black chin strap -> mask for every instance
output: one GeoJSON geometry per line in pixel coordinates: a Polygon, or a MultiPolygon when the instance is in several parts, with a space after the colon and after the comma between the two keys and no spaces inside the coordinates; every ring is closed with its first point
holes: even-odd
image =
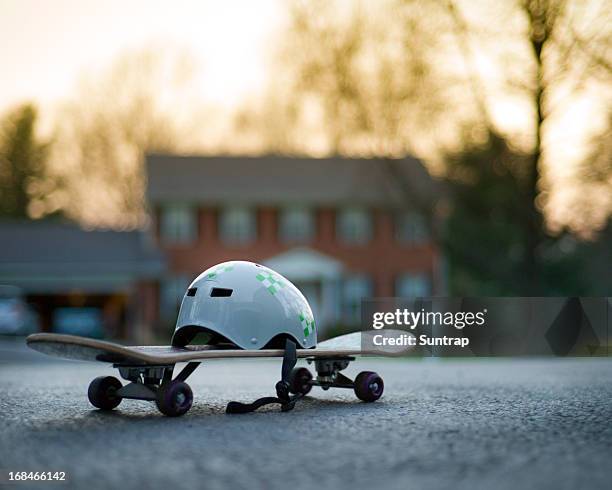
{"type": "Polygon", "coordinates": [[[283,412],[292,410],[299,399],[304,396],[301,394],[291,396],[289,391],[290,385],[290,375],[297,362],[296,344],[287,338],[286,343],[281,372],[281,380],[275,384],[276,397],[262,397],[249,404],[233,401],[228,403],[226,409],[226,413],[231,414],[241,414],[253,412],[263,406],[271,404],[280,404],[283,412]]]}

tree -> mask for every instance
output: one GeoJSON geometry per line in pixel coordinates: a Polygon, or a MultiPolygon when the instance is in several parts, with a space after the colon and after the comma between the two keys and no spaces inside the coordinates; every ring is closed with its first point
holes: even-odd
{"type": "Polygon", "coordinates": [[[72,100],[64,104],[58,116],[56,131],[58,143],[53,154],[53,170],[65,183],[61,200],[66,213],[74,219],[90,226],[121,228],[132,228],[142,226],[146,220],[144,193],[145,186],[144,157],[147,152],[176,152],[182,149],[190,131],[181,131],[178,114],[184,113],[183,107],[193,108],[193,100],[187,100],[192,94],[187,90],[193,72],[189,55],[161,49],[145,49],[120,56],[108,70],[95,76],[83,79],[72,100]]]}
{"type": "Polygon", "coordinates": [[[460,104],[457,98],[442,87],[456,81],[443,72],[434,55],[445,44],[443,10],[435,0],[415,1],[386,0],[379,3],[358,2],[350,3],[318,1],[290,3],[289,25],[285,32],[270,91],[261,108],[252,108],[239,116],[241,131],[255,130],[260,135],[266,150],[276,149],[286,153],[317,153],[353,155],[399,156],[437,146],[431,142],[435,127],[446,127],[449,121],[442,116],[446,111],[460,104]]]}
{"type": "Polygon", "coordinates": [[[533,107],[532,148],[526,166],[526,195],[523,220],[523,234],[525,241],[521,269],[529,280],[526,293],[537,294],[543,291],[541,280],[544,273],[541,254],[544,242],[552,238],[544,224],[542,192],[543,188],[543,157],[545,153],[545,133],[547,125],[560,104],[551,102],[555,89],[561,85],[573,85],[575,90],[586,79],[599,76],[602,72],[609,77],[609,66],[603,55],[593,54],[609,42],[609,30],[604,27],[609,11],[605,4],[588,29],[591,47],[586,48],[583,43],[579,24],[585,15],[580,3],[563,0],[521,0],[519,6],[526,19],[526,29],[523,33],[529,47],[531,62],[531,78],[523,88],[533,107]],[[580,66],[581,72],[577,77],[574,71],[576,66],[580,66]],[[603,31],[599,30],[603,19],[603,31]]]}
{"type": "MultiPolygon", "coordinates": [[[[529,202],[530,182],[525,170],[532,160],[532,155],[512,148],[504,138],[492,132],[484,143],[469,145],[461,151],[447,156],[447,185],[453,205],[441,238],[449,263],[451,288],[456,294],[490,296],[525,295],[531,288],[532,278],[524,273],[523,265],[525,241],[524,208],[529,202]]],[[[540,242],[540,270],[538,280],[540,291],[547,294],[572,295],[589,292],[582,273],[585,258],[576,248],[575,239],[570,233],[565,232],[540,242]]]]}
{"type": "Polygon", "coordinates": [[[38,192],[45,176],[45,164],[49,148],[49,142],[40,141],[36,134],[37,110],[32,104],[24,104],[8,113],[0,123],[0,215],[4,217],[17,218],[29,218],[33,211],[32,207],[40,196],[38,192]]]}
{"type": "MultiPolygon", "coordinates": [[[[490,294],[493,290],[500,294],[576,294],[589,291],[582,273],[589,258],[583,251],[589,247],[578,242],[566,228],[553,232],[546,225],[545,206],[551,183],[546,177],[546,154],[550,147],[547,138],[556,117],[565,110],[571,96],[578,96],[586,84],[601,79],[609,79],[611,73],[602,47],[608,45],[609,29],[605,29],[606,9],[604,5],[589,14],[594,17],[586,24],[589,17],[579,3],[562,0],[522,0],[516,4],[524,22],[523,27],[513,35],[525,49],[518,60],[523,62],[525,77],[517,77],[510,69],[506,75],[508,90],[519,92],[532,108],[532,123],[526,126],[530,132],[529,145],[522,151],[511,145],[492,126],[487,142],[483,145],[469,146],[449,158],[446,175],[453,190],[455,207],[448,223],[446,246],[450,259],[455,290],[465,294],[490,294]],[[461,178],[466,171],[472,178],[471,184],[461,178]],[[588,35],[588,48],[581,40],[588,35]],[[558,97],[561,90],[565,91],[565,97],[558,97]]],[[[601,176],[609,144],[604,135],[599,135],[593,156],[586,155],[574,182],[574,190],[581,189],[595,173],[601,176]]],[[[589,220],[591,228],[607,219],[593,202],[583,208],[582,221],[587,214],[599,214],[598,219],[589,220]]],[[[449,1],[449,11],[459,25],[459,34],[465,37],[471,34],[464,24],[453,2],[449,1]]]]}

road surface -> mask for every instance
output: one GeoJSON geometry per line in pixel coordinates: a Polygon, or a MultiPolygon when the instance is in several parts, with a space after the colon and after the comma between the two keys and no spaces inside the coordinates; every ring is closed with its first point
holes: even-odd
{"type": "Polygon", "coordinates": [[[314,390],[290,413],[281,413],[275,408],[248,415],[226,415],[223,410],[229,400],[249,401],[272,392],[279,373],[279,361],[213,361],[201,366],[189,380],[195,394],[194,406],[185,417],[173,419],[162,416],[150,402],[126,400],[112,413],[103,413],[89,406],[86,395],[89,380],[115,371],[106,365],[55,360],[26,350],[19,342],[0,341],[0,470],[66,471],[69,482],[50,485],[42,483],[0,485],[4,488],[171,489],[378,489],[499,489],[536,488],[540,489],[611,488],[612,479],[612,359],[461,360],[362,360],[351,364],[347,373],[354,376],[360,369],[375,370],[386,380],[385,396],[377,403],[360,403],[349,390],[314,390]]]}

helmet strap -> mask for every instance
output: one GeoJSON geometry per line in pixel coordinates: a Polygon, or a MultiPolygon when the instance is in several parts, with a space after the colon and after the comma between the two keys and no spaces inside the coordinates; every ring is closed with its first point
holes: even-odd
{"type": "Polygon", "coordinates": [[[304,396],[303,394],[298,394],[291,396],[289,390],[290,385],[289,380],[290,374],[297,362],[296,343],[287,338],[285,345],[281,370],[281,380],[277,382],[275,388],[277,397],[262,397],[249,404],[233,401],[229,402],[226,408],[226,413],[231,414],[249,413],[254,411],[261,407],[271,404],[280,404],[283,412],[292,410],[298,400],[304,396]]]}

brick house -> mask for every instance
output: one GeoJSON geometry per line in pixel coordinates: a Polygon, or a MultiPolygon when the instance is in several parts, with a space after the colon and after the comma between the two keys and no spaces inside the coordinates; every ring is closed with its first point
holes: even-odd
{"type": "Polygon", "coordinates": [[[272,156],[256,157],[228,157],[149,155],[146,160],[148,205],[152,218],[151,228],[159,246],[166,256],[168,267],[165,278],[159,284],[158,304],[160,319],[165,326],[175,318],[177,306],[189,282],[202,271],[219,262],[236,259],[252,260],[273,268],[295,283],[309,299],[320,329],[337,324],[358,324],[361,297],[378,296],[444,294],[445,282],[439,247],[431,240],[425,216],[407,202],[432,202],[431,196],[438,196],[436,184],[420,162],[414,159],[392,160],[327,158],[323,159],[272,156]],[[406,194],[415,199],[406,201],[406,194]]]}

